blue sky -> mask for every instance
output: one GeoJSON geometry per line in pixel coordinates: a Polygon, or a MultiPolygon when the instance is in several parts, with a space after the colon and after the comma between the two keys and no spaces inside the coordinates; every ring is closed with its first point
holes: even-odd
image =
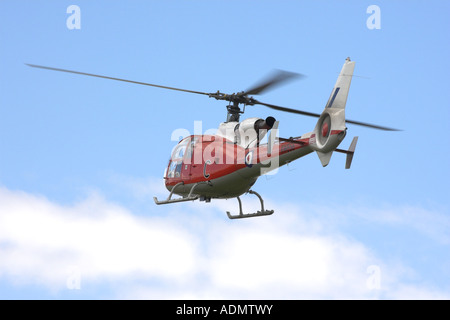
{"type": "MultiPolygon", "coordinates": [[[[54,299],[201,298],[337,299],[342,298],[374,299],[450,299],[450,223],[448,127],[449,109],[449,3],[441,1],[153,1],[2,1],[0,10],[0,298],[54,299]],[[39,64],[207,92],[238,92],[251,86],[276,68],[301,73],[307,76],[257,97],[260,101],[321,113],[344,61],[349,56],[357,63],[346,109],[346,118],[403,129],[399,132],[385,132],[349,125],[347,137],[340,147],[347,148],[353,136],[360,136],[351,170],[345,170],[345,156],[336,153],[324,169],[314,153],[280,169],[276,175],[260,178],[254,187],[265,199],[267,208],[276,210],[274,216],[229,222],[224,211],[237,209],[237,200],[155,206],[152,196],[166,197],[162,176],[175,142],[170,139],[175,129],[194,131],[194,121],[202,121],[203,131],[215,128],[226,118],[225,103],[197,95],[30,68],[25,63],[39,64]],[[68,6],[79,5],[81,29],[67,29],[68,6]],[[380,29],[369,29],[366,24],[370,4],[380,7],[380,29]]],[[[247,107],[245,117],[275,116],[280,122],[280,135],[288,137],[312,131],[317,120],[273,111],[262,106],[247,107]]],[[[259,205],[251,196],[243,196],[244,206],[250,211],[259,205]]]]}

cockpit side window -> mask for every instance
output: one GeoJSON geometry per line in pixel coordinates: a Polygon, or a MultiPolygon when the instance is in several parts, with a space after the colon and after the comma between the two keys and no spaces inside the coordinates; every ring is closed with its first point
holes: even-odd
{"type": "Polygon", "coordinates": [[[170,178],[178,178],[181,176],[181,172],[184,156],[185,158],[186,150],[187,148],[191,139],[188,137],[181,141],[175,148],[172,154],[171,161],[169,165],[169,169],[167,177],[170,178]]]}

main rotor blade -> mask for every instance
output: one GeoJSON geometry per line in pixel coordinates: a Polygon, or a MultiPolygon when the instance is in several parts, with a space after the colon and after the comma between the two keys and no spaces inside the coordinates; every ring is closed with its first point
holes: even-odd
{"type": "Polygon", "coordinates": [[[346,120],[346,123],[349,123],[361,126],[363,126],[376,129],[388,131],[403,131],[400,129],[398,129],[387,127],[371,124],[357,121],[350,120],[346,120]]]}
{"type": "MultiPolygon", "coordinates": [[[[287,112],[314,117],[318,118],[322,115],[321,114],[303,111],[295,109],[288,108],[275,105],[261,102],[255,100],[255,104],[258,104],[263,105],[276,110],[287,112]]],[[[346,123],[367,127],[380,130],[391,131],[402,131],[399,129],[397,129],[383,126],[366,123],[358,121],[349,120],[345,119],[346,123]]]]}
{"type": "Polygon", "coordinates": [[[124,79],[106,76],[76,71],[63,69],[44,66],[31,64],[25,64],[31,67],[57,71],[70,73],[83,75],[101,78],[132,83],[136,84],[149,86],[167,89],[179,91],[192,93],[206,95],[211,95],[208,93],[202,92],[171,87],[153,84],[142,82],[124,79]]]}
{"type": "Polygon", "coordinates": [[[276,110],[287,112],[304,115],[308,116],[315,117],[319,118],[321,114],[303,111],[295,109],[288,108],[275,105],[261,102],[257,101],[255,101],[255,104],[260,104],[276,110]]]}
{"type": "Polygon", "coordinates": [[[251,88],[244,93],[247,95],[251,95],[260,94],[265,91],[276,86],[281,84],[281,83],[294,78],[299,77],[303,77],[303,75],[291,72],[280,70],[276,70],[270,77],[251,88]]]}

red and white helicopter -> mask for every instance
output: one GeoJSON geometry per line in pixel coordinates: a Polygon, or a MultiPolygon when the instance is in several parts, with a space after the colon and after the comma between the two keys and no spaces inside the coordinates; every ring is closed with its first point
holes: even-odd
{"type": "Polygon", "coordinates": [[[63,69],[27,64],[33,67],[97,77],[204,95],[215,99],[229,101],[227,120],[220,124],[216,134],[212,135],[192,135],[182,139],[174,149],[164,175],[165,185],[170,193],[167,199],[161,201],[154,197],[155,203],[159,205],[187,201],[199,200],[208,202],[212,199],[222,199],[237,198],[239,205],[238,215],[226,214],[231,219],[271,215],[274,211],[265,209],[262,197],[251,188],[260,176],[315,151],[324,167],[328,165],[334,151],[347,154],[345,169],[350,168],[358,137],[354,137],[347,151],[337,148],[347,134],[346,122],[382,130],[396,131],[396,129],[345,119],[345,108],[355,65],[356,64],[347,57],[323,112],[319,114],[279,106],[258,101],[249,95],[259,94],[271,87],[296,76],[297,74],[280,71],[269,79],[247,91],[231,94],[225,94],[220,92],[210,93],[188,90],[117,78],[63,69]],[[312,131],[296,137],[286,138],[277,137],[279,121],[272,117],[262,118],[249,118],[239,122],[240,116],[245,110],[245,106],[262,105],[276,110],[320,118],[312,131]],[[260,200],[261,210],[254,213],[244,214],[240,196],[246,193],[255,194],[260,200]],[[270,130],[266,144],[260,142],[270,130]],[[174,194],[181,197],[172,198],[174,194]],[[244,105],[243,111],[239,105],[244,105]]]}

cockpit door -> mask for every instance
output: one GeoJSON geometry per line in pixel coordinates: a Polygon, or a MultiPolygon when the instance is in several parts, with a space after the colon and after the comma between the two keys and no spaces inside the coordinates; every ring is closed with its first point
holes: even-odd
{"type": "Polygon", "coordinates": [[[196,137],[192,137],[189,142],[187,146],[186,153],[183,160],[182,177],[183,180],[190,180],[191,176],[192,165],[194,164],[194,149],[198,138],[196,137]]]}

